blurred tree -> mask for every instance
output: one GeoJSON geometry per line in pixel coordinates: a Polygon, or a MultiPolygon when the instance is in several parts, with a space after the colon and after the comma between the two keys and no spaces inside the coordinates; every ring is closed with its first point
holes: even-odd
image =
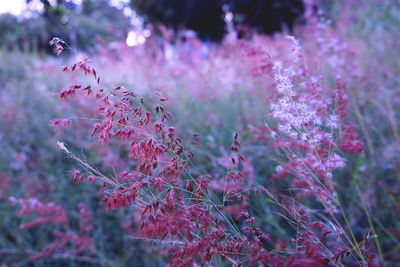
{"type": "Polygon", "coordinates": [[[234,13],[234,23],[241,24],[245,24],[257,29],[258,31],[269,34],[277,31],[281,31],[283,26],[291,29],[297,19],[301,17],[303,13],[303,7],[302,0],[202,0],[131,0],[131,6],[150,23],[160,23],[175,29],[186,28],[197,31],[202,38],[209,38],[215,40],[221,39],[225,30],[224,13],[224,9],[228,10],[234,13]]]}
{"type": "Polygon", "coordinates": [[[0,14],[0,46],[4,48],[14,50],[18,49],[31,50],[38,50],[45,41],[47,44],[48,34],[46,31],[46,27],[45,22],[41,17],[33,19],[31,18],[25,19],[21,21],[15,16],[11,14],[0,14]]]}
{"type": "Polygon", "coordinates": [[[300,18],[304,12],[303,7],[303,0],[228,0],[224,1],[229,5],[233,12],[241,15],[238,22],[243,23],[256,28],[260,31],[268,34],[282,30],[282,26],[286,26],[291,30],[296,20],[300,18]]]}
{"type": "MultiPolygon", "coordinates": [[[[42,13],[27,17],[19,17],[9,14],[4,14],[0,15],[0,46],[10,49],[20,49],[38,51],[46,51],[51,52],[47,42],[54,36],[62,38],[73,47],[82,50],[89,50],[94,47],[99,42],[105,41],[124,40],[130,25],[129,21],[121,10],[109,5],[108,0],[83,0],[81,5],[77,5],[72,1],[59,0],[55,1],[41,0],[44,7],[42,13]]],[[[27,0],[28,4],[32,0],[27,0]]]]}
{"type": "Polygon", "coordinates": [[[203,0],[199,1],[187,0],[132,0],[131,5],[136,11],[151,23],[160,23],[175,29],[184,28],[192,29],[198,32],[203,38],[219,39],[224,31],[225,26],[222,17],[223,16],[221,6],[219,0],[203,0]]]}

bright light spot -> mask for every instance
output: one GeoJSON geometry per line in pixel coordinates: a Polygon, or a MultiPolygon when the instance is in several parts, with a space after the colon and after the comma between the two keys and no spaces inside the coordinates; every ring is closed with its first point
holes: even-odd
{"type": "Polygon", "coordinates": [[[230,23],[233,19],[233,13],[231,12],[227,12],[225,15],[224,19],[226,23],[230,23]]]}
{"type": "Polygon", "coordinates": [[[125,7],[129,2],[129,0],[109,0],[109,4],[112,6],[117,7],[115,8],[121,9],[125,7]]]}
{"type": "Polygon", "coordinates": [[[174,47],[170,44],[167,44],[165,51],[165,56],[168,61],[170,61],[173,59],[175,52],[173,51],[175,51],[174,47]]]}
{"type": "Polygon", "coordinates": [[[123,10],[124,15],[128,17],[130,17],[133,13],[132,9],[128,7],[125,7],[123,10]]]}
{"type": "Polygon", "coordinates": [[[126,41],[126,43],[129,47],[133,47],[133,46],[137,45],[137,36],[136,32],[130,31],[128,34],[126,41]]]}
{"type": "Polygon", "coordinates": [[[142,24],[142,22],[140,18],[136,16],[132,17],[131,18],[131,24],[137,27],[141,26],[142,24]]]}
{"type": "Polygon", "coordinates": [[[12,1],[1,1],[0,4],[0,13],[10,13],[14,15],[18,16],[22,15],[26,17],[29,17],[33,15],[33,13],[39,12],[39,13],[43,11],[44,7],[43,3],[39,0],[33,0],[28,3],[30,4],[27,4],[25,0],[14,0],[12,1]]]}
{"type": "Polygon", "coordinates": [[[149,29],[145,29],[143,32],[143,36],[146,38],[149,38],[151,35],[151,31],[149,29]]]}
{"type": "Polygon", "coordinates": [[[145,43],[146,42],[146,38],[142,35],[138,35],[136,32],[132,31],[131,30],[128,34],[126,41],[126,44],[130,47],[141,45],[145,43]]]}
{"type": "Polygon", "coordinates": [[[138,36],[137,40],[138,44],[144,44],[146,40],[146,39],[143,35],[139,35],[141,36],[138,36]]]}
{"type": "Polygon", "coordinates": [[[55,6],[57,3],[57,1],[55,0],[49,0],[49,2],[51,6],[55,6]]]}
{"type": "Polygon", "coordinates": [[[44,9],[44,4],[38,0],[34,1],[31,1],[28,6],[28,9],[34,11],[42,12],[44,9]]]}
{"type": "Polygon", "coordinates": [[[0,5],[0,13],[10,13],[16,15],[20,15],[22,11],[26,6],[25,1],[23,0],[16,0],[12,1],[2,1],[2,3],[0,5]]]}
{"type": "Polygon", "coordinates": [[[71,2],[79,6],[82,4],[82,0],[67,0],[67,2],[71,2]]]}

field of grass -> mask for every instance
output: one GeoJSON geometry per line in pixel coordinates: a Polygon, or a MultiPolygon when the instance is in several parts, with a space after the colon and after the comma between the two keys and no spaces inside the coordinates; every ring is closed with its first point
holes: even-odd
{"type": "Polygon", "coordinates": [[[245,40],[227,38],[220,44],[207,45],[199,40],[184,43],[176,42],[174,54],[168,55],[168,42],[150,38],[143,46],[116,49],[100,48],[88,58],[56,38],[52,44],[64,49],[59,57],[0,50],[0,236],[0,262],[5,266],[318,266],[398,266],[400,259],[400,32],[400,7],[397,1],[333,1],[326,12],[310,13],[305,24],[296,28],[292,34],[257,35],[245,40]]]}

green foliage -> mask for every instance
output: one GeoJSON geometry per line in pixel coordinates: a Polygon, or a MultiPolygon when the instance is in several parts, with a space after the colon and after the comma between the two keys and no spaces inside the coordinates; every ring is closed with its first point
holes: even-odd
{"type": "Polygon", "coordinates": [[[48,44],[49,40],[55,36],[62,38],[73,47],[84,51],[93,49],[100,42],[108,42],[116,40],[123,40],[129,27],[129,21],[118,8],[111,7],[106,0],[98,1],[83,1],[82,9],[72,8],[63,1],[59,1],[57,5],[53,6],[45,4],[45,9],[42,14],[33,16],[28,18],[19,17],[9,14],[4,14],[0,15],[0,46],[9,49],[14,50],[33,51],[37,52],[50,51],[48,44]]]}

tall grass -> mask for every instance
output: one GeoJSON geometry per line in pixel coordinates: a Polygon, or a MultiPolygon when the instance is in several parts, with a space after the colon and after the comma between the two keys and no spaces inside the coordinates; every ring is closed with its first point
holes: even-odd
{"type": "MultiPolygon", "coordinates": [[[[399,236],[397,224],[399,213],[399,136],[398,117],[399,87],[398,40],[393,21],[387,22],[365,5],[350,12],[345,8],[354,8],[353,3],[335,3],[334,8],[341,8],[341,17],[330,17],[309,13],[306,25],[296,29],[293,38],[278,34],[272,37],[255,35],[249,40],[226,40],[221,45],[209,46],[207,56],[180,43],[172,60],[150,38],[145,45],[132,49],[122,48],[112,53],[107,50],[88,59],[70,49],[59,39],[51,40],[58,53],[70,53],[72,57],[44,59],[33,55],[3,53],[4,62],[0,72],[3,89],[0,93],[1,109],[0,193],[2,210],[0,259],[7,264],[128,266],[133,265],[156,266],[164,264],[175,266],[201,265],[328,266],[394,266],[398,260],[399,236]],[[364,15],[371,14],[372,23],[364,15]]],[[[388,13],[391,17],[399,9],[394,3],[387,3],[388,13]]]]}

